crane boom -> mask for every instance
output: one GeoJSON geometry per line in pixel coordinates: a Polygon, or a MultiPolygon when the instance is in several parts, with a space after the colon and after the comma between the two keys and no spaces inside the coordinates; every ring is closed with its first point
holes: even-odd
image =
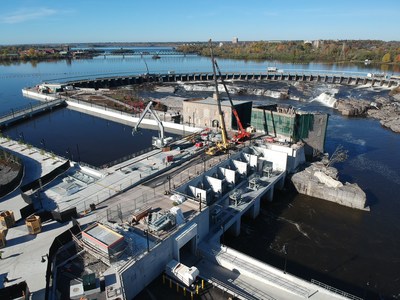
{"type": "Polygon", "coordinates": [[[164,127],[161,120],[160,119],[157,114],[153,111],[151,107],[154,104],[151,100],[143,111],[138,121],[132,131],[132,135],[133,134],[139,130],[139,127],[142,121],[147,113],[148,111],[152,115],[156,122],[159,128],[159,138],[152,138],[157,140],[154,141],[154,146],[161,147],[165,146],[171,138],[165,138],[164,133],[164,127]]]}
{"type": "Polygon", "coordinates": [[[234,136],[232,137],[232,141],[235,142],[241,141],[250,138],[251,134],[245,130],[240,119],[237,111],[233,103],[232,99],[224,81],[222,74],[216,60],[214,59],[213,61],[220,77],[222,83],[226,92],[231,105],[232,111],[235,117],[237,124],[239,128],[239,132],[234,136]]]}
{"type": "Polygon", "coordinates": [[[216,90],[216,95],[218,110],[220,120],[220,124],[222,136],[222,141],[223,145],[222,146],[227,149],[228,148],[228,144],[226,128],[225,122],[222,110],[221,103],[219,95],[218,84],[216,71],[215,64],[215,60],[213,52],[212,44],[210,39],[209,41],[213,70],[215,86],[216,90]]]}

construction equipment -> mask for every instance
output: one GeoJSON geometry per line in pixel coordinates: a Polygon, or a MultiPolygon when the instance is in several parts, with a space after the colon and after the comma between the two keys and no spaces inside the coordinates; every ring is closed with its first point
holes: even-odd
{"type": "Polygon", "coordinates": [[[188,287],[189,287],[194,283],[196,279],[199,275],[199,271],[195,266],[189,267],[175,260],[171,260],[166,266],[165,271],[165,273],[169,276],[174,279],[176,279],[183,283],[188,287]]]}
{"type": "Polygon", "coordinates": [[[162,148],[172,141],[172,137],[167,137],[167,139],[164,135],[164,127],[160,119],[157,114],[153,111],[152,107],[153,103],[154,102],[150,101],[140,116],[139,120],[136,125],[133,129],[132,131],[132,135],[139,131],[139,127],[142,121],[147,113],[148,112],[152,115],[156,122],[159,128],[159,137],[153,137],[152,140],[152,145],[158,148],[162,148]]]}
{"type": "Polygon", "coordinates": [[[232,99],[224,81],[219,67],[216,60],[214,58],[214,63],[218,71],[219,77],[220,75],[221,82],[223,85],[226,93],[230,102],[233,114],[234,115],[239,129],[237,133],[233,135],[232,139],[231,137],[231,142],[235,143],[239,143],[248,139],[251,137],[251,133],[247,131],[246,130],[243,126],[238,114],[238,113],[233,103],[232,99]]]}
{"type": "Polygon", "coordinates": [[[228,150],[230,146],[227,140],[227,135],[224,117],[222,111],[218,88],[218,84],[215,65],[215,60],[213,52],[212,44],[211,43],[211,38],[209,41],[213,70],[215,86],[216,90],[216,96],[220,121],[220,125],[222,137],[222,141],[218,142],[216,142],[215,146],[210,147],[206,150],[206,154],[211,155],[216,155],[217,153],[224,152],[228,151],[228,150]]]}

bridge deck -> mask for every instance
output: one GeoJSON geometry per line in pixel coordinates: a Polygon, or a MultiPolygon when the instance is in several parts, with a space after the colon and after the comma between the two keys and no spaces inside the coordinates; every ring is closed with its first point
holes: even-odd
{"type": "Polygon", "coordinates": [[[45,102],[43,102],[33,105],[31,103],[29,107],[18,110],[12,109],[10,113],[0,116],[0,128],[6,127],[14,123],[34,116],[35,115],[43,113],[47,111],[51,111],[53,109],[57,107],[65,106],[66,104],[64,99],[58,99],[45,102]]]}

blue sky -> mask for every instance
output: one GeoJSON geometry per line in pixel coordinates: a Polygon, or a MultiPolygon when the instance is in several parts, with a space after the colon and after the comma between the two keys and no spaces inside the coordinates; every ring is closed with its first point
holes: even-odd
{"type": "Polygon", "coordinates": [[[400,40],[400,0],[377,1],[339,0],[329,1],[317,0],[219,0],[118,0],[114,1],[90,0],[70,0],[66,1],[46,0],[3,0],[0,12],[0,44],[53,43],[94,42],[205,41],[209,39],[226,41],[238,36],[239,40],[295,40],[318,39],[363,39],[400,40]]]}

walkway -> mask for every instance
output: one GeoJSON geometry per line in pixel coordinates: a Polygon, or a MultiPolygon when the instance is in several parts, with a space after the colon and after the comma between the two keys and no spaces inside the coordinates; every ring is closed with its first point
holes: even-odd
{"type": "Polygon", "coordinates": [[[51,101],[41,102],[34,105],[30,104],[30,106],[19,110],[15,110],[11,109],[11,113],[6,114],[0,117],[0,128],[11,125],[13,123],[24,119],[29,118],[37,114],[43,113],[43,112],[51,110],[56,107],[66,106],[65,100],[61,99],[56,99],[51,101]]]}
{"type": "MultiPolygon", "coordinates": [[[[216,245],[211,245],[207,243],[203,243],[200,250],[204,258],[196,265],[200,272],[200,276],[222,289],[228,290],[236,296],[242,299],[263,299],[272,300],[276,299],[285,300],[308,299],[324,300],[333,299],[350,299],[336,293],[333,293],[317,285],[311,283],[256,260],[248,256],[229,248],[222,246],[219,250],[215,250],[216,245]]],[[[356,298],[350,297],[352,300],[356,298]]],[[[348,294],[346,296],[353,296],[348,294]]]]}

